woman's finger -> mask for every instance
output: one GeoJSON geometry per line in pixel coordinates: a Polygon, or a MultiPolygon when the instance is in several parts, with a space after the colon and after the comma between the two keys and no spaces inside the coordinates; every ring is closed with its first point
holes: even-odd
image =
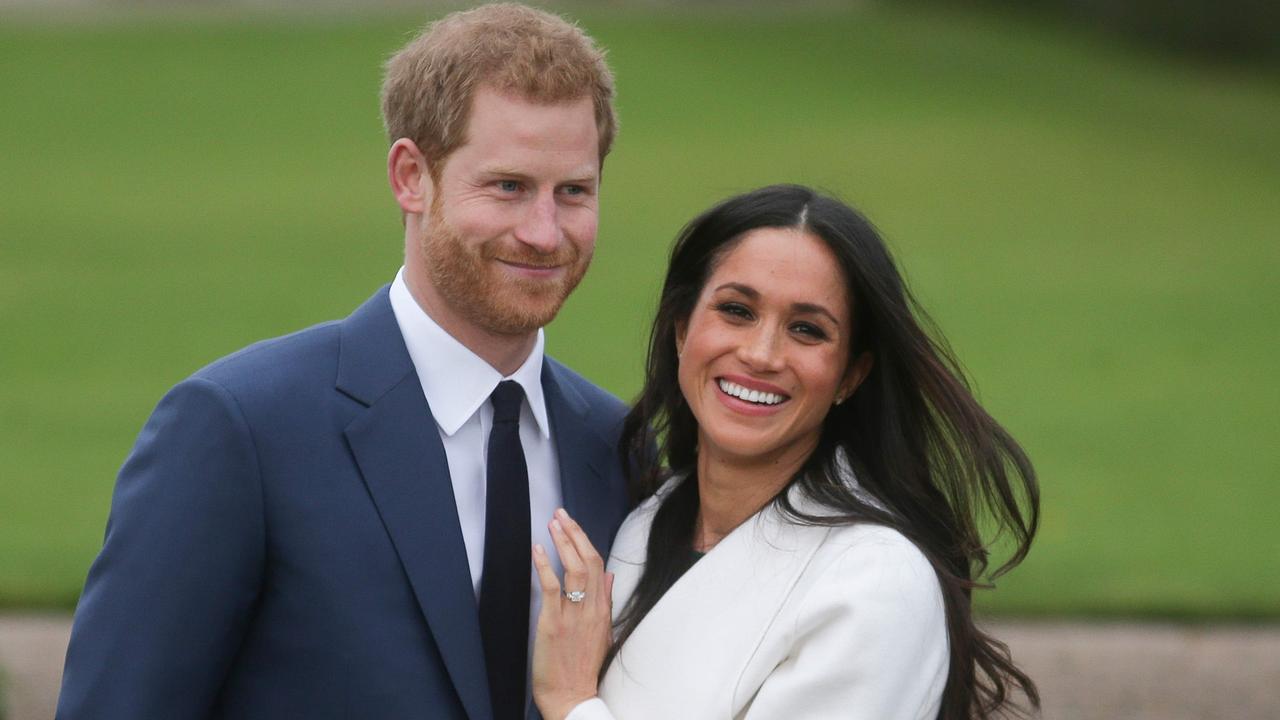
{"type": "Polygon", "coordinates": [[[543,612],[547,612],[552,600],[558,598],[561,592],[561,586],[545,550],[541,545],[535,544],[533,548],[533,561],[537,574],[541,591],[543,596],[543,612]]]}
{"type": "Polygon", "coordinates": [[[569,538],[574,544],[576,550],[590,572],[595,574],[602,573],[604,564],[602,559],[587,535],[580,526],[564,509],[560,507],[555,514],[569,538]]]}
{"type": "Polygon", "coordinates": [[[588,593],[595,601],[606,601],[603,581],[604,564],[598,553],[585,532],[569,515],[565,509],[559,508],[555,514],[567,536],[573,544],[587,571],[587,578],[581,589],[588,593]]]}
{"type": "Polygon", "coordinates": [[[588,570],[580,557],[574,544],[568,536],[563,526],[558,519],[553,519],[550,525],[552,538],[559,553],[561,562],[564,568],[564,588],[566,592],[591,590],[587,586],[589,578],[588,570]]]}

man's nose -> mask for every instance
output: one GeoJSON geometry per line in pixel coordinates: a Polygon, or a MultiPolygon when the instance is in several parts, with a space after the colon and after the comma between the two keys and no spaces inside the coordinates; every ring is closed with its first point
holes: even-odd
{"type": "Polygon", "coordinates": [[[553,191],[545,191],[537,194],[528,205],[524,216],[516,227],[515,236],[517,240],[543,253],[553,252],[561,242],[562,238],[558,222],[558,211],[553,191]]]}

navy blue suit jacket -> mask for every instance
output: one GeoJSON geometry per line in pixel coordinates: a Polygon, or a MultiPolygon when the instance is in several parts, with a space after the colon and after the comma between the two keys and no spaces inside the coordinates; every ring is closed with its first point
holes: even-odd
{"type": "MultiPolygon", "coordinates": [[[[443,445],[383,288],[348,318],[246,348],[198,372],[168,392],[144,427],[117,480],[104,545],[91,570],[77,609],[58,710],[59,719],[172,720],[219,718],[278,720],[460,718],[491,720],[477,609],[443,445]]],[[[561,472],[564,504],[605,556],[628,507],[616,444],[625,405],[548,357],[543,368],[544,390],[561,472]]]]}

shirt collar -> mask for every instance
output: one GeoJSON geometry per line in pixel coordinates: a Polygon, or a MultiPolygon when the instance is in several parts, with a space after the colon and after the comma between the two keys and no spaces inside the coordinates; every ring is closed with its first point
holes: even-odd
{"type": "Polygon", "coordinates": [[[544,439],[551,437],[541,379],[545,342],[543,330],[538,330],[534,348],[521,366],[507,378],[443,329],[418,305],[404,281],[402,266],[391,286],[389,296],[393,311],[433,416],[445,436],[451,436],[478,411],[500,382],[508,379],[520,383],[540,433],[544,439]]]}

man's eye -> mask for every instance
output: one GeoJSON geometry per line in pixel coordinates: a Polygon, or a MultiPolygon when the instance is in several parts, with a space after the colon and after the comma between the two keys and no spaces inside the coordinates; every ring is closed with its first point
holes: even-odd
{"type": "Polygon", "coordinates": [[[585,193],[585,188],[579,185],[569,185],[562,188],[562,193],[570,195],[581,195],[585,193]]]}
{"type": "Polygon", "coordinates": [[[516,192],[519,188],[519,182],[512,180],[503,180],[498,182],[498,188],[504,192],[516,192]]]}

